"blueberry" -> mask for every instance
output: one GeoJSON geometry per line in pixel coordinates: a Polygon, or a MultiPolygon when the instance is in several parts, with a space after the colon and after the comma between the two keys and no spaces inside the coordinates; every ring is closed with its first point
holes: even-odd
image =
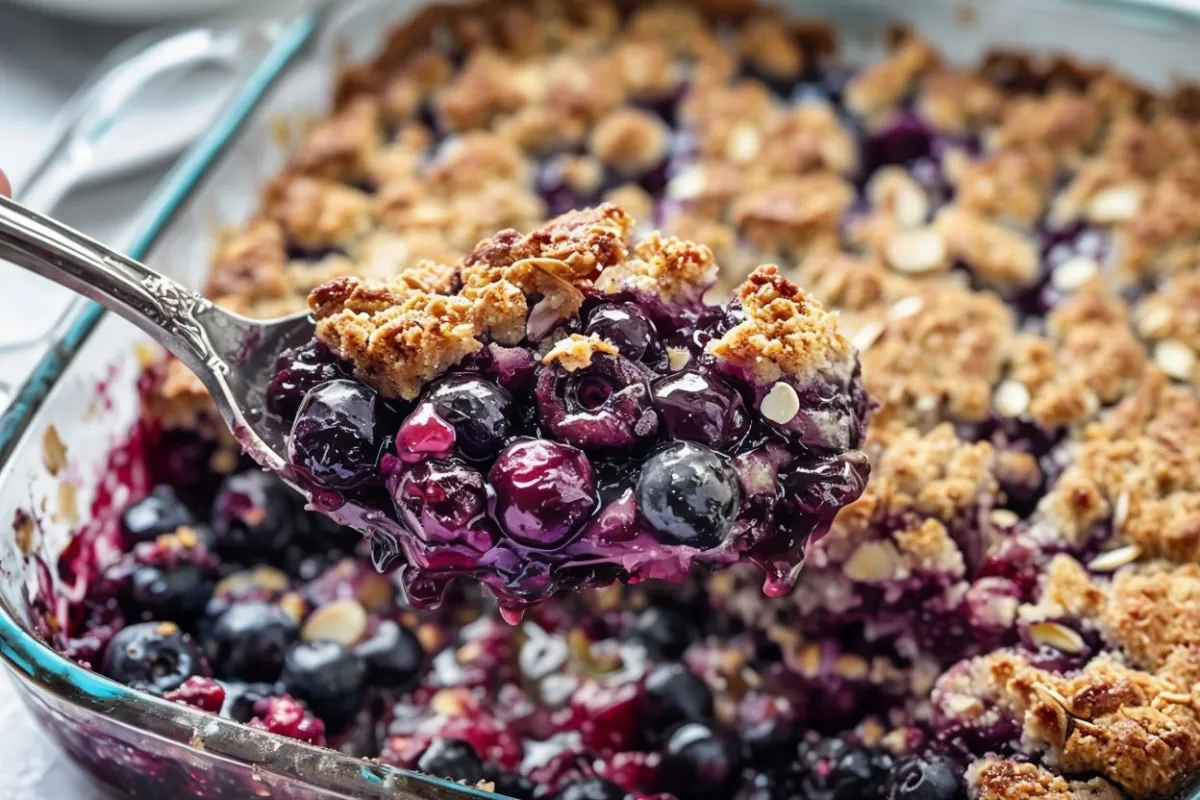
{"type": "Polygon", "coordinates": [[[503,772],[494,777],[494,793],[499,795],[517,800],[533,800],[539,786],[530,779],[518,773],[503,772]]]}
{"type": "Polygon", "coordinates": [[[365,699],[367,668],[361,657],[340,643],[329,641],[295,643],[287,652],[279,679],[291,695],[304,701],[316,716],[325,722],[331,733],[337,733],[351,726],[365,699]]]}
{"type": "Polygon", "coordinates": [[[612,303],[599,306],[591,312],[584,334],[593,334],[612,343],[624,357],[633,361],[641,361],[656,340],[656,335],[653,324],[637,306],[631,303],[612,303]]]}
{"type": "Polygon", "coordinates": [[[424,649],[416,635],[406,628],[391,620],[384,620],[380,624],[375,634],[357,645],[355,651],[366,664],[371,685],[387,689],[402,691],[410,688],[419,678],[425,655],[424,649]]]}
{"type": "Polygon", "coordinates": [[[203,613],[214,588],[214,579],[209,570],[197,565],[184,563],[169,569],[144,564],[134,570],[122,595],[122,604],[130,616],[136,618],[169,620],[179,623],[189,623],[199,618],[203,613]]]}
{"type": "Polygon", "coordinates": [[[671,438],[696,442],[714,448],[724,448],[743,432],[747,419],[742,399],[738,392],[718,377],[705,375],[693,370],[686,370],[661,379],[653,385],[653,403],[671,438]]]}
{"type": "Polygon", "coordinates": [[[628,796],[624,789],[609,780],[599,777],[590,777],[575,781],[563,787],[557,796],[557,800],[623,800],[628,796]]]}
{"type": "Polygon", "coordinates": [[[613,450],[623,449],[654,434],[659,429],[658,418],[652,404],[650,381],[656,375],[647,365],[632,361],[620,355],[594,354],[586,368],[568,371],[558,362],[541,368],[534,394],[538,416],[544,428],[558,440],[579,448],[613,450]]]}
{"type": "Polygon", "coordinates": [[[695,636],[695,627],[685,615],[673,608],[656,605],[646,609],[639,614],[633,626],[632,637],[642,643],[650,654],[658,658],[671,660],[680,658],[695,636]]]}
{"type": "Polygon", "coordinates": [[[714,722],[688,722],[677,727],[670,735],[664,747],[662,766],[662,781],[665,789],[679,797],[698,798],[727,798],[739,776],[741,767],[740,746],[736,733],[724,726],[714,722]]]}
{"type": "Polygon", "coordinates": [[[286,690],[279,683],[257,683],[221,682],[226,691],[225,703],[221,714],[236,721],[245,723],[255,716],[255,705],[268,698],[283,695],[286,690]]]}
{"type": "Polygon", "coordinates": [[[713,716],[714,704],[712,695],[706,683],[682,663],[668,663],[656,666],[647,674],[641,704],[641,715],[648,738],[654,740],[655,734],[663,732],[681,722],[709,719],[713,716]]]}
{"type": "Polygon", "coordinates": [[[318,385],[345,376],[332,352],[323,344],[314,340],[299,347],[283,352],[276,365],[277,373],[268,386],[265,397],[265,405],[270,412],[288,420],[294,419],[307,393],[318,385]]]}
{"type": "Polygon", "coordinates": [[[484,765],[468,742],[456,739],[436,739],[429,745],[419,759],[417,765],[418,770],[427,774],[453,781],[463,781],[470,785],[474,785],[485,778],[484,765]]]}
{"type": "Polygon", "coordinates": [[[358,381],[335,380],[317,386],[306,395],[298,412],[287,442],[288,461],[318,487],[334,490],[352,489],[375,477],[384,439],[378,432],[379,397],[373,390],[358,381]]]}
{"type": "Polygon", "coordinates": [[[892,764],[889,756],[840,739],[805,740],[798,748],[799,766],[804,774],[801,782],[805,795],[816,800],[851,800],[878,795],[891,769],[892,764]]]}
{"type": "Polygon", "coordinates": [[[297,622],[276,604],[262,601],[236,603],[223,612],[214,623],[205,642],[208,657],[218,677],[254,682],[275,681],[279,676],[286,650],[297,636],[297,622]]]}
{"type": "Polygon", "coordinates": [[[496,493],[496,515],[506,532],[515,539],[531,546],[559,546],[582,527],[598,505],[590,463],[583,452],[570,446],[542,439],[527,439],[513,443],[501,453],[488,475],[496,493]]]}
{"type": "Polygon", "coordinates": [[[160,535],[172,533],[181,526],[194,526],[197,521],[190,511],[176,496],[172,488],[164,484],[154,488],[149,495],[127,507],[121,517],[121,528],[128,547],[144,542],[152,541],[160,535]]]}
{"type": "Polygon", "coordinates": [[[462,373],[445,377],[431,389],[427,398],[440,418],[455,429],[455,443],[460,452],[468,458],[477,460],[493,457],[513,434],[513,401],[511,395],[497,384],[470,373],[462,373]]]}
{"type": "Polygon", "coordinates": [[[227,476],[214,497],[211,518],[215,547],[222,555],[240,559],[271,556],[284,549],[293,536],[308,524],[300,496],[274,476],[257,470],[227,476]]]}
{"type": "Polygon", "coordinates": [[[965,800],[967,796],[960,771],[953,762],[941,755],[910,756],[899,763],[889,779],[885,792],[885,800],[965,800]]]}
{"type": "Polygon", "coordinates": [[[644,463],[636,488],[638,510],[663,541],[673,544],[685,545],[701,549],[710,549],[720,545],[731,527],[738,510],[740,494],[736,475],[727,458],[702,445],[680,441],[661,450],[644,463]]]}
{"type": "Polygon", "coordinates": [[[189,678],[206,672],[202,655],[192,639],[173,622],[146,622],[125,627],[112,638],[105,651],[100,671],[111,678],[139,690],[162,693],[178,688],[189,678]]]}

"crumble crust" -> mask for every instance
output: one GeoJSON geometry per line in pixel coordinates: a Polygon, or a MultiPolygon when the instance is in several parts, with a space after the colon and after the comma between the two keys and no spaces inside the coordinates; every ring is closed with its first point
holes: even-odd
{"type": "Polygon", "coordinates": [[[287,236],[301,247],[316,250],[332,247],[346,248],[367,232],[372,225],[372,204],[369,196],[355,189],[336,182],[299,175],[282,177],[272,183],[264,194],[264,213],[278,222],[287,236]]]}
{"type": "Polygon", "coordinates": [[[1037,279],[1040,259],[1036,246],[1027,236],[997,224],[965,209],[950,205],[938,212],[933,227],[944,239],[951,256],[965,263],[978,278],[988,284],[1003,287],[1020,287],[1029,285],[1037,279]]]}
{"type": "Polygon", "coordinates": [[[606,293],[629,291],[658,298],[667,305],[698,302],[705,291],[716,281],[718,269],[712,250],[705,245],[674,237],[665,239],[656,231],[634,247],[634,257],[603,271],[595,286],[606,293]]]}
{"type": "Polygon", "coordinates": [[[738,44],[742,58],[760,72],[773,78],[790,79],[795,78],[805,66],[804,53],[792,36],[787,22],[778,15],[762,14],[748,19],[741,27],[738,33],[738,44]]]}
{"type": "Polygon", "coordinates": [[[1095,145],[1103,121],[1100,107],[1093,98],[1067,90],[1055,90],[1043,97],[1022,96],[1011,100],[997,129],[992,133],[990,145],[998,149],[1027,145],[1041,145],[1047,147],[1060,162],[1078,163],[1095,145]]]}
{"type": "Polygon", "coordinates": [[[871,121],[879,121],[899,103],[909,92],[923,73],[936,65],[939,59],[938,54],[929,43],[915,36],[907,36],[889,56],[865,69],[848,84],[845,94],[847,107],[871,121]]]}
{"type": "Polygon", "coordinates": [[[956,188],[956,203],[963,210],[1004,223],[1025,227],[1033,225],[1040,217],[1047,205],[1056,172],[1053,154],[1037,143],[1025,147],[1002,150],[965,163],[953,177],[956,188]]]}
{"type": "Polygon", "coordinates": [[[979,800],[1029,800],[1036,797],[1042,800],[1121,800],[1122,794],[1109,783],[1098,777],[1087,781],[1069,781],[1035,764],[990,758],[976,762],[968,769],[967,778],[973,797],[979,800]]]}
{"type": "Polygon", "coordinates": [[[631,174],[646,170],[656,165],[665,157],[670,131],[664,122],[657,116],[641,110],[629,108],[619,108],[599,120],[591,135],[589,149],[595,157],[625,174],[631,174]]]}
{"type": "Polygon", "coordinates": [[[566,372],[572,372],[589,367],[595,354],[619,355],[619,351],[613,344],[595,335],[572,334],[555,342],[552,348],[543,356],[542,363],[548,365],[557,362],[566,372]]]}
{"type": "Polygon", "coordinates": [[[923,117],[939,130],[958,133],[964,132],[997,122],[1004,111],[1005,97],[990,81],[976,72],[964,70],[937,69],[926,75],[921,82],[917,108],[923,117]]]}
{"type": "Polygon", "coordinates": [[[739,289],[737,295],[745,320],[708,345],[709,352],[723,361],[743,369],[759,385],[768,385],[788,375],[804,378],[818,374],[834,376],[840,385],[851,372],[856,356],[852,347],[838,329],[838,314],[826,311],[818,302],[782,276],[776,266],[768,265],[757,268],[739,289]]]}
{"type": "Polygon", "coordinates": [[[815,245],[835,242],[838,226],[843,215],[855,199],[853,187],[841,177],[830,173],[818,173],[806,176],[780,178],[759,189],[753,189],[741,195],[732,203],[731,216],[742,234],[752,245],[764,252],[798,254],[815,245]]]}

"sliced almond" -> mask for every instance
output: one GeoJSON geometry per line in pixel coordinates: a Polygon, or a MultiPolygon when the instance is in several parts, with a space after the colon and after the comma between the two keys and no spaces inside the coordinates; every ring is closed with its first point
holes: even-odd
{"type": "Polygon", "coordinates": [[[1135,544],[1131,544],[1104,552],[1093,558],[1087,565],[1090,570],[1097,572],[1112,572],[1138,560],[1142,554],[1142,548],[1135,544]]]}
{"type": "Polygon", "coordinates": [[[801,673],[810,678],[818,676],[820,673],[823,660],[823,654],[821,646],[815,643],[811,643],[804,646],[801,650],[798,656],[797,661],[801,673]]]}
{"type": "Polygon", "coordinates": [[[1179,380],[1190,380],[1196,365],[1196,354],[1188,345],[1181,341],[1174,339],[1167,339],[1157,343],[1154,350],[1154,359],[1159,368],[1170,377],[1179,380]]]}
{"type": "Polygon", "coordinates": [[[765,418],[780,425],[785,425],[791,422],[799,412],[800,406],[798,394],[790,384],[782,381],[776,383],[764,397],[760,405],[760,411],[765,418]]]}
{"type": "Polygon", "coordinates": [[[999,414],[1008,418],[1017,418],[1026,412],[1032,399],[1028,388],[1021,382],[1011,379],[1007,379],[999,383],[993,394],[993,405],[999,414]]]}
{"type": "Polygon", "coordinates": [[[252,569],[231,574],[217,583],[214,589],[214,594],[218,596],[236,595],[256,589],[262,589],[268,592],[276,592],[285,590],[288,585],[288,576],[280,570],[267,566],[260,566],[252,569]]]}
{"type": "Polygon", "coordinates": [[[873,320],[868,322],[859,329],[853,336],[851,340],[852,345],[860,352],[868,350],[879,338],[884,331],[885,327],[882,323],[873,320]]]}
{"type": "Polygon", "coordinates": [[[885,248],[885,258],[893,268],[906,274],[926,274],[948,266],[948,252],[945,240],[940,233],[930,228],[919,228],[898,232],[890,237],[885,248]]]}
{"type": "Polygon", "coordinates": [[[1113,525],[1115,530],[1119,532],[1123,529],[1129,513],[1130,501],[1131,503],[1129,492],[1122,492],[1116,500],[1113,512],[1113,525]]]}
{"type": "Polygon", "coordinates": [[[1139,321],[1140,332],[1147,337],[1160,338],[1166,334],[1172,329],[1174,322],[1174,314],[1169,308],[1157,307],[1146,312],[1139,321]]]}
{"type": "Polygon", "coordinates": [[[867,677],[869,669],[868,662],[860,656],[850,653],[842,653],[835,658],[832,672],[840,677],[851,680],[861,680],[867,677]]]}
{"type": "Polygon", "coordinates": [[[361,640],[366,631],[368,619],[365,609],[354,599],[344,599],[329,603],[318,608],[309,615],[301,630],[301,638],[305,641],[331,641],[350,646],[361,640]]]}
{"type": "Polygon", "coordinates": [[[1056,622],[1043,622],[1030,625],[1030,636],[1032,641],[1039,646],[1047,646],[1068,654],[1077,654],[1083,651],[1085,643],[1081,635],[1074,629],[1056,622]]]}
{"type": "Polygon", "coordinates": [[[924,299],[915,295],[911,295],[898,300],[891,305],[888,312],[891,317],[895,319],[903,319],[908,318],[920,313],[924,307],[924,299]]]}
{"type": "Polygon", "coordinates": [[[1105,224],[1121,222],[1131,219],[1137,214],[1142,202],[1142,189],[1135,184],[1121,184],[1098,191],[1090,200],[1087,207],[1087,216],[1094,222],[1105,224]]]}
{"type": "Polygon", "coordinates": [[[860,582],[879,582],[889,580],[895,577],[898,567],[898,555],[890,542],[870,541],[864,543],[857,548],[843,565],[843,573],[851,579],[860,582]]]}
{"type": "Polygon", "coordinates": [[[997,509],[990,512],[989,517],[992,524],[1000,527],[1009,528],[1014,526],[1020,521],[1020,517],[1013,511],[1006,509],[997,509]]]}
{"type": "Polygon", "coordinates": [[[876,208],[890,213],[897,224],[903,228],[915,228],[925,223],[929,213],[929,202],[926,193],[905,169],[898,167],[886,167],[874,173],[867,187],[867,195],[872,205],[876,208]]]}
{"type": "Polygon", "coordinates": [[[1051,283],[1056,290],[1069,293],[1076,290],[1092,280],[1099,272],[1099,265],[1096,260],[1085,256],[1077,255],[1067,260],[1054,269],[1051,275],[1051,283]]]}
{"type": "Polygon", "coordinates": [[[668,197],[680,200],[689,200],[698,197],[704,190],[706,183],[706,175],[704,167],[700,165],[692,165],[683,169],[669,181],[666,191],[668,197]]]}
{"type": "Polygon", "coordinates": [[[732,130],[726,143],[726,155],[732,162],[744,164],[753,161],[760,153],[762,149],[762,136],[758,129],[748,122],[741,122],[732,130]]]}
{"type": "Polygon", "coordinates": [[[686,348],[674,347],[668,347],[667,352],[669,367],[672,371],[678,371],[683,369],[687,366],[691,359],[691,354],[686,348]]]}
{"type": "Polygon", "coordinates": [[[949,696],[945,702],[946,707],[952,712],[959,715],[973,715],[977,714],[983,710],[983,703],[977,698],[969,695],[956,693],[949,696]]]}

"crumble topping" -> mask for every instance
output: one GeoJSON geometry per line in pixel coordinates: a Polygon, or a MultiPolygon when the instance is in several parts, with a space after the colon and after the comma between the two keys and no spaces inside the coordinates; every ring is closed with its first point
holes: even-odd
{"type": "Polygon", "coordinates": [[[991,758],[973,763],[967,773],[968,782],[973,792],[971,796],[979,800],[1028,800],[1033,797],[1042,800],[1121,800],[1121,793],[1104,779],[1096,778],[1086,781],[1070,781],[1036,764],[991,758]]]}
{"type": "Polygon", "coordinates": [[[340,183],[297,175],[276,180],[267,190],[264,197],[264,213],[279,222],[287,236],[302,247],[318,250],[329,247],[347,247],[367,232],[371,225],[372,206],[370,196],[340,183]]]}
{"type": "Polygon", "coordinates": [[[715,282],[717,275],[717,265],[712,250],[704,245],[673,237],[665,239],[658,233],[652,233],[648,238],[636,246],[633,257],[604,271],[597,282],[597,288],[609,293],[632,291],[651,296],[658,296],[665,304],[692,303],[699,301],[703,292],[715,282]]]}
{"type": "Polygon", "coordinates": [[[629,108],[620,108],[607,115],[598,122],[591,135],[589,148],[594,156],[625,174],[637,173],[651,168],[663,160],[666,154],[670,132],[665,123],[657,116],[641,110],[629,108]]]}
{"type": "Polygon", "coordinates": [[[776,78],[795,78],[804,67],[804,54],[792,36],[786,21],[775,15],[762,14],[751,18],[742,25],[738,33],[738,43],[743,60],[764,74],[776,78]]]}
{"type": "Polygon", "coordinates": [[[869,120],[878,121],[907,95],[922,74],[937,64],[939,55],[927,42],[914,36],[907,36],[888,57],[865,69],[850,82],[845,91],[846,106],[869,120]]]}
{"type": "Polygon", "coordinates": [[[760,385],[768,385],[788,375],[804,378],[817,373],[835,376],[839,384],[850,374],[855,356],[853,349],[838,329],[838,315],[825,310],[818,302],[782,276],[776,266],[768,265],[754,270],[736,294],[746,319],[707,346],[710,353],[728,363],[745,369],[752,379],[760,385]]]}
{"type": "Polygon", "coordinates": [[[1143,337],[1153,343],[1153,357],[1157,367],[1173,379],[1195,384],[1200,383],[1200,273],[1178,275],[1164,285],[1162,289],[1149,295],[1138,304],[1135,316],[1137,329],[1143,337]]]}
{"type": "Polygon", "coordinates": [[[224,304],[235,298],[249,304],[263,300],[284,297],[289,290],[284,274],[286,259],[285,237],[281,226],[272,219],[258,218],[249,223],[244,230],[229,237],[227,241],[217,246],[213,265],[205,292],[224,304]]]}
{"type": "Polygon", "coordinates": [[[1017,146],[1044,145],[1061,161],[1076,163],[1094,146],[1102,124],[1101,110],[1093,98],[1066,90],[1055,90],[1043,97],[1021,96],[1010,101],[999,127],[993,132],[990,143],[994,148],[1001,149],[1017,146]]]}
{"type": "Polygon", "coordinates": [[[801,103],[771,120],[762,134],[761,144],[747,149],[757,156],[761,148],[761,165],[774,173],[799,174],[826,170],[844,174],[853,173],[858,163],[858,145],[853,135],[839,119],[832,106],[827,103],[814,101],[801,103]]]}
{"type": "Polygon", "coordinates": [[[358,96],[342,108],[318,123],[309,133],[294,156],[293,166],[300,173],[328,180],[340,180],[353,179],[365,175],[382,143],[381,135],[379,102],[372,97],[358,96]]]}
{"type": "Polygon", "coordinates": [[[989,80],[975,72],[958,70],[938,69],[925,76],[921,83],[918,99],[918,111],[936,128],[943,131],[959,133],[994,123],[1000,119],[1005,106],[1005,97],[989,80]]]}
{"type": "Polygon", "coordinates": [[[964,163],[953,178],[956,188],[956,203],[963,210],[1004,223],[1027,227],[1033,225],[1041,216],[1047,204],[1056,172],[1053,156],[1047,149],[1035,144],[1018,149],[1007,149],[964,163]]]}
{"type": "Polygon", "coordinates": [[[989,414],[992,388],[999,379],[1014,336],[1012,311],[992,293],[974,292],[951,285],[928,285],[914,292],[910,305],[896,313],[897,303],[877,317],[881,331],[862,355],[864,381],[871,395],[885,407],[880,413],[916,422],[949,418],[967,421],[984,420],[989,414]]]}
{"type": "Polygon", "coordinates": [[[997,224],[965,209],[950,205],[938,212],[933,227],[944,239],[949,253],[956,259],[963,261],[979,279],[987,283],[999,286],[1027,286],[1037,279],[1040,259],[1037,248],[1033,241],[1025,235],[997,224]]]}
{"type": "Polygon", "coordinates": [[[811,175],[778,179],[762,188],[748,191],[734,201],[731,211],[733,220],[748,241],[763,252],[798,253],[817,244],[835,242],[839,222],[854,200],[854,188],[840,176],[827,173],[819,173],[811,175]]]}
{"type": "Polygon", "coordinates": [[[572,334],[557,341],[542,359],[542,364],[549,365],[556,362],[568,372],[572,372],[589,367],[594,354],[618,355],[619,351],[613,344],[595,335],[572,334]]]}

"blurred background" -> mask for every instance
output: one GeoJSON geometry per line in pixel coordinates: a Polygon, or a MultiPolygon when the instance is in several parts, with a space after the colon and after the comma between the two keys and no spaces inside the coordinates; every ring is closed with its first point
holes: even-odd
{"type": "MultiPolygon", "coordinates": [[[[276,20],[285,20],[302,9],[305,0],[0,0],[0,166],[10,177],[19,199],[119,249],[127,244],[127,235],[144,201],[189,142],[200,133],[237,84],[247,66],[223,59],[223,40],[249,28],[268,37],[276,20]]],[[[6,672],[0,679],[0,800],[94,800],[104,797],[32,722],[10,689],[6,672]]],[[[73,301],[66,293],[17,268],[0,263],[0,410],[4,409],[56,332],[56,324],[73,301]]]]}

